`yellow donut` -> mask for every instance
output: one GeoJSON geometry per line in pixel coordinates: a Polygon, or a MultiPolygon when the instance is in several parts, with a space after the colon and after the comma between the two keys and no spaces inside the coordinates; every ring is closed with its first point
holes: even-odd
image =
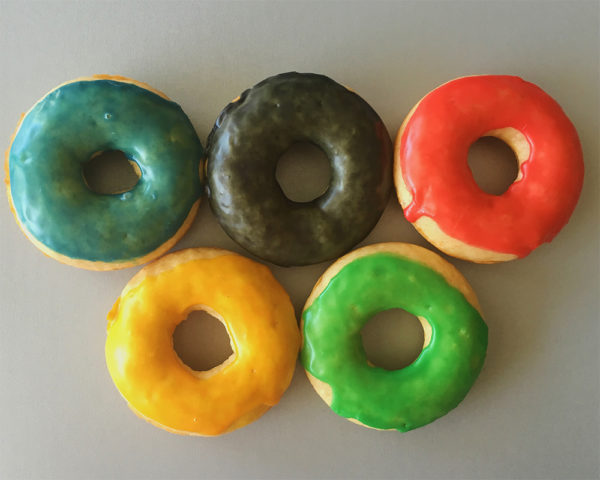
{"type": "Polygon", "coordinates": [[[106,357],[108,369],[117,388],[134,412],[154,425],[174,433],[211,436],[228,432],[244,426],[258,418],[277,402],[289,385],[293,374],[300,345],[300,336],[293,308],[288,295],[266,266],[225,250],[200,248],[183,250],[166,256],[148,265],[130,280],[108,315],[106,357]],[[183,363],[173,349],[172,335],[176,326],[194,310],[205,310],[220,320],[229,333],[233,354],[222,364],[208,371],[194,371],[183,363]]]}

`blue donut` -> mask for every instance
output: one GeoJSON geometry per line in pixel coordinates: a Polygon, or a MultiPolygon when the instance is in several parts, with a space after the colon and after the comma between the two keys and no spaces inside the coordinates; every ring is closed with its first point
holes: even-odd
{"type": "Polygon", "coordinates": [[[6,155],[8,197],[19,226],[31,241],[46,254],[64,263],[92,270],[109,270],[133,266],[156,258],[173,246],[189,227],[196,213],[203,190],[204,149],[192,125],[180,106],[149,86],[123,77],[93,76],[66,83],[54,89],[34,105],[20,122],[6,155]],[[82,173],[82,165],[95,155],[106,150],[121,150],[132,163],[140,179],[130,191],[114,194],[97,194],[88,187],[82,173]]]}

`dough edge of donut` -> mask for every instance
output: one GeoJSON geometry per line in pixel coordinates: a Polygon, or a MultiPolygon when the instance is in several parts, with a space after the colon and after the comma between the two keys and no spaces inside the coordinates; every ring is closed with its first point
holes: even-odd
{"type": "MultiPolygon", "coordinates": [[[[435,247],[447,254],[460,259],[477,263],[487,264],[504,262],[518,259],[518,255],[494,251],[471,245],[446,234],[432,218],[427,216],[420,216],[412,225],[425,239],[435,247]]],[[[462,76],[447,81],[426,93],[411,109],[403,121],[396,136],[394,144],[393,175],[398,201],[403,209],[409,206],[412,201],[412,195],[405,184],[401,167],[400,145],[405,128],[423,99],[435,90],[447,84],[463,78],[467,78],[472,76],[462,76]]],[[[530,148],[528,143],[523,143],[523,134],[511,126],[490,131],[483,135],[498,138],[508,144],[515,154],[519,165],[518,175],[513,183],[522,180],[522,165],[528,159],[530,148]]],[[[483,74],[474,76],[487,76],[483,74]]]]}
{"type": "MultiPolygon", "coordinates": [[[[6,191],[10,209],[20,229],[33,245],[46,256],[67,265],[91,271],[107,271],[123,269],[147,263],[162,256],[180,240],[192,225],[198,211],[201,199],[196,200],[190,209],[184,221],[175,234],[155,249],[143,256],[127,261],[117,261],[113,262],[93,261],[73,258],[59,253],[46,246],[32,235],[19,219],[13,204],[10,181],[9,157],[12,145],[26,116],[34,109],[37,104],[46,98],[49,94],[58,89],[69,84],[84,81],[109,80],[132,84],[154,93],[167,100],[171,101],[165,94],[145,83],[119,75],[96,74],[79,78],[64,82],[50,90],[39,99],[26,113],[22,113],[15,129],[11,136],[9,145],[5,152],[4,166],[6,191]]],[[[202,165],[199,166],[200,177],[202,180],[202,165]]]]}
{"type": "MultiPolygon", "coordinates": [[[[479,302],[473,289],[466,279],[459,270],[436,253],[424,247],[412,244],[399,242],[385,242],[366,246],[355,250],[340,258],[329,267],[317,281],[303,308],[303,312],[310,307],[316,298],[322,293],[329,283],[341,270],[346,265],[362,257],[377,253],[389,253],[393,255],[401,256],[417,262],[435,271],[443,277],[449,285],[460,291],[468,302],[474,308],[483,316],[479,302]]],[[[313,388],[327,405],[331,406],[333,399],[333,390],[329,384],[317,378],[304,368],[306,374],[313,388]]],[[[395,428],[381,429],[369,426],[354,418],[342,417],[351,422],[370,429],[384,431],[395,431],[395,428]]],[[[304,341],[304,316],[301,315],[300,332],[302,336],[302,345],[304,341]]],[[[427,333],[425,334],[425,346],[428,342],[427,333]]]]}

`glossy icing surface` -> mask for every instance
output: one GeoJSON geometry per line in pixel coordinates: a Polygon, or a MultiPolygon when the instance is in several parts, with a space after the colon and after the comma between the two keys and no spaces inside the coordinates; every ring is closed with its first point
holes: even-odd
{"type": "Polygon", "coordinates": [[[413,199],[404,211],[407,219],[413,222],[423,216],[432,218],[445,233],[472,246],[523,257],[542,243],[550,241],[567,222],[578,200],[583,180],[583,162],[581,146],[575,128],[557,103],[539,87],[514,76],[476,76],[456,79],[439,87],[423,98],[408,121],[396,148],[396,160],[400,165],[403,179],[413,199]],[[490,131],[512,127],[525,136],[530,146],[529,158],[521,165],[519,178],[500,197],[485,193],[477,185],[467,163],[468,150],[472,143],[490,131]]]}
{"type": "Polygon", "coordinates": [[[138,282],[135,277],[125,289],[108,316],[106,355],[108,368],[115,385],[134,411],[159,426],[178,433],[216,435],[226,432],[243,416],[276,404],[290,382],[295,368],[300,339],[293,308],[287,294],[267,267],[240,256],[226,252],[213,258],[194,258],[194,250],[184,250],[164,257],[149,267],[172,262],[158,274],[145,270],[149,273],[138,282]],[[230,336],[234,357],[223,365],[206,372],[195,372],[181,362],[173,348],[172,335],[176,326],[185,319],[190,310],[206,308],[222,318],[230,336]],[[180,256],[188,256],[180,261],[172,261],[180,256]]]}
{"type": "Polygon", "coordinates": [[[487,327],[478,312],[457,289],[449,285],[439,273],[419,263],[401,256],[388,253],[375,253],[355,260],[344,266],[303,314],[303,347],[301,353],[302,362],[308,373],[331,386],[333,396],[331,406],[334,412],[344,417],[355,419],[373,428],[407,431],[430,423],[458,405],[465,396],[481,370],[487,349],[487,327]],[[432,329],[432,339],[412,365],[392,371],[368,365],[360,334],[361,329],[373,315],[381,311],[400,307],[416,316],[425,317],[432,329]]]}
{"type": "Polygon", "coordinates": [[[52,251],[71,258],[100,262],[122,262],[145,256],[175,235],[202,194],[202,182],[198,173],[204,154],[202,146],[188,118],[177,104],[134,84],[112,80],[83,80],[62,85],[45,96],[25,116],[12,143],[8,156],[11,199],[15,213],[22,227],[38,241],[52,251]],[[96,194],[87,187],[82,174],[82,165],[95,154],[106,150],[121,150],[139,169],[141,176],[137,184],[127,192],[111,195],[96,194]]]}
{"type": "Polygon", "coordinates": [[[385,126],[374,110],[359,96],[325,76],[292,72],[268,78],[245,92],[225,108],[219,117],[208,140],[207,178],[211,207],[225,230],[235,241],[257,256],[277,264],[286,266],[311,264],[338,257],[364,238],[376,224],[386,205],[391,189],[392,145],[385,126]],[[296,142],[310,142],[322,149],[330,161],[331,183],[324,194],[310,202],[294,202],[286,197],[276,179],[277,162],[287,149],[296,142]]]}

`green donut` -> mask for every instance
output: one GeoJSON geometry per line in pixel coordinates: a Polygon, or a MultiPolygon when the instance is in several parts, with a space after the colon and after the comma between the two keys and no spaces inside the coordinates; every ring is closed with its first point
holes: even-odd
{"type": "Polygon", "coordinates": [[[191,224],[197,210],[203,187],[200,175],[204,151],[191,123],[180,107],[161,93],[144,84],[121,77],[93,76],[66,83],[54,89],[35,104],[20,122],[7,154],[8,194],[17,222],[29,239],[47,255],[70,265],[95,270],[107,270],[132,266],[156,258],[174,245],[191,224]],[[82,165],[95,155],[105,150],[120,150],[129,158],[140,177],[133,189],[118,194],[104,195],[96,193],[88,188],[82,173],[82,165]]]}
{"type": "Polygon", "coordinates": [[[423,426],[446,414],[460,403],[471,387],[483,366],[487,347],[487,327],[480,314],[476,297],[466,280],[454,267],[437,255],[421,247],[398,242],[368,246],[350,253],[332,265],[317,284],[307,302],[302,317],[303,346],[301,360],[315,389],[337,414],[369,427],[386,430],[395,429],[404,432],[423,426]],[[361,340],[360,330],[372,316],[381,311],[400,307],[421,319],[425,333],[425,345],[419,357],[410,365],[402,369],[390,371],[369,364],[361,340]]]}
{"type": "Polygon", "coordinates": [[[391,140],[383,122],[372,108],[358,95],[323,75],[290,72],[268,78],[245,92],[225,108],[218,118],[207,142],[207,173],[208,195],[212,209],[222,226],[232,239],[257,256],[279,265],[287,266],[312,264],[338,257],[366,237],[377,222],[386,205],[391,187],[391,140]],[[320,148],[330,160],[331,182],[326,192],[311,202],[294,202],[287,198],[278,183],[275,174],[278,160],[287,149],[296,142],[311,142],[320,148]]]}

